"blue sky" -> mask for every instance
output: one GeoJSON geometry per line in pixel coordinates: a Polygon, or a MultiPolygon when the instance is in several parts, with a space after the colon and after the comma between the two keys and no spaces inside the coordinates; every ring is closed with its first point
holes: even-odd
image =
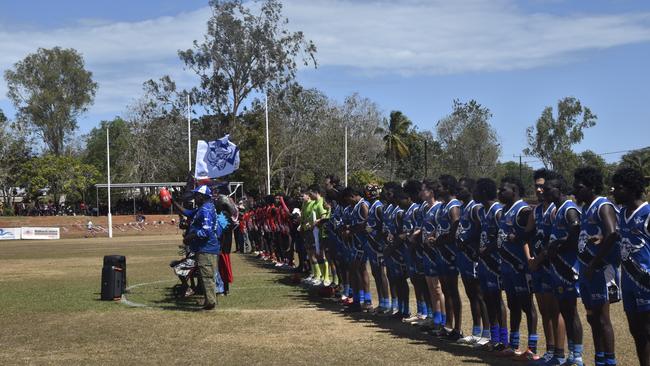
{"type": "MultiPolygon", "coordinates": [[[[338,101],[355,92],[375,101],[386,114],[395,109],[403,111],[423,130],[433,129],[436,122],[450,112],[452,99],[475,99],[493,111],[493,123],[502,141],[502,160],[510,160],[525,147],[525,129],[536,120],[545,106],[554,104],[563,96],[576,96],[599,116],[598,125],[587,131],[577,150],[590,149],[598,153],[632,149],[649,146],[650,126],[650,71],[650,2],[627,0],[570,1],[566,0],[470,0],[462,1],[428,0],[359,1],[345,0],[285,0],[285,10],[292,28],[302,30],[318,47],[319,69],[302,69],[297,79],[306,86],[319,88],[338,101]]],[[[201,38],[209,12],[207,0],[117,1],[32,1],[0,1],[0,70],[5,70],[38,47],[74,47],[82,53],[99,86],[96,102],[79,122],[81,134],[87,132],[101,120],[128,113],[126,106],[141,95],[141,85],[145,80],[169,74],[184,88],[197,82],[191,73],[184,70],[176,55],[178,49],[190,48],[192,40],[201,38]]],[[[5,81],[0,79],[0,108],[11,116],[13,109],[7,98],[5,81]]],[[[605,155],[606,160],[616,160],[621,154],[605,155]]]]}

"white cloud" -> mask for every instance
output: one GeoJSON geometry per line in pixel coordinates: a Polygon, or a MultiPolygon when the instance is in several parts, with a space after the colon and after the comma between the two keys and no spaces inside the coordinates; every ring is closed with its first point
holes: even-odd
{"type": "MultiPolygon", "coordinates": [[[[513,0],[480,0],[458,1],[439,0],[365,1],[341,0],[284,0],[284,12],[289,17],[291,28],[303,30],[317,45],[319,65],[351,67],[373,74],[395,73],[408,75],[495,71],[529,68],[565,61],[581,51],[606,48],[650,40],[650,13],[595,15],[575,15],[529,14],[519,8],[513,0]]],[[[140,94],[142,81],[169,73],[182,86],[189,86],[194,79],[189,71],[184,71],[176,55],[177,50],[189,48],[193,40],[202,38],[210,12],[207,7],[198,10],[144,21],[108,23],[100,19],[82,19],[66,28],[47,30],[22,30],[0,29],[0,70],[4,70],[39,47],[73,47],[81,52],[99,84],[99,90],[92,113],[120,113],[126,105],[140,94]]],[[[6,86],[0,81],[0,102],[5,98],[6,86]]]]}
{"type": "Polygon", "coordinates": [[[605,48],[650,40],[650,14],[631,14],[562,16],[546,14],[527,14],[511,1],[497,0],[448,1],[444,0],[369,1],[325,0],[308,1],[288,0],[284,6],[294,28],[303,30],[319,46],[318,59],[324,65],[350,66],[382,72],[413,74],[440,74],[479,71],[494,71],[530,68],[564,60],[573,53],[586,50],[605,48]]]}

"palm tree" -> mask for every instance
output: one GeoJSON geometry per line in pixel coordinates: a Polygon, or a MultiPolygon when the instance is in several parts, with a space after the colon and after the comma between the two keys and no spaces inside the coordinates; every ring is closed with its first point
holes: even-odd
{"type": "Polygon", "coordinates": [[[410,152],[406,142],[406,138],[413,123],[400,111],[391,111],[387,129],[383,129],[379,132],[386,134],[382,137],[385,144],[385,156],[390,162],[391,179],[393,175],[393,163],[409,156],[410,152]]]}

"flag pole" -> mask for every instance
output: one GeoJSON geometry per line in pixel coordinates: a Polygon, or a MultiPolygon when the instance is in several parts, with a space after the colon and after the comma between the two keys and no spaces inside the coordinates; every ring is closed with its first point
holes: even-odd
{"type": "Polygon", "coordinates": [[[113,238],[112,227],[111,203],[111,189],[110,166],[110,148],[109,143],[110,139],[109,134],[109,129],[107,126],[106,130],[107,134],[107,141],[106,145],[107,149],[107,178],[108,200],[108,234],[109,238],[113,238]]]}
{"type": "Polygon", "coordinates": [[[344,156],[345,164],[345,168],[344,183],[347,188],[348,184],[348,128],[347,121],[345,123],[344,134],[345,134],[344,138],[344,142],[345,158],[344,156]]]}
{"type": "Polygon", "coordinates": [[[268,107],[268,89],[265,92],[265,117],[266,147],[266,151],[267,173],[267,195],[271,195],[271,189],[270,160],[269,137],[269,130],[268,107]]]}
{"type": "Polygon", "coordinates": [[[188,171],[192,172],[191,153],[191,109],[190,100],[190,96],[188,93],[187,98],[187,119],[188,141],[188,171]]]}

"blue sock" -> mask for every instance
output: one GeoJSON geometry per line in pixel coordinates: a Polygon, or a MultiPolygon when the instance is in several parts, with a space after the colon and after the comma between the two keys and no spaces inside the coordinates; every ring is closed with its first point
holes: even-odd
{"type": "Polygon", "coordinates": [[[347,285],[348,287],[348,292],[347,296],[349,297],[353,296],[353,290],[349,284],[347,285]]]}
{"type": "Polygon", "coordinates": [[[486,339],[491,337],[491,329],[483,329],[482,332],[481,336],[482,338],[486,338],[486,339]]]}
{"type": "Polygon", "coordinates": [[[604,353],[605,363],[605,364],[609,366],[613,365],[617,365],[617,363],[615,353],[604,353]]]}
{"type": "Polygon", "coordinates": [[[538,334],[529,334],[528,337],[528,348],[531,352],[536,353],[537,353],[538,334]]]}
{"type": "Polygon", "coordinates": [[[361,292],[365,295],[364,296],[365,303],[370,304],[372,303],[372,299],[370,291],[365,293],[361,292]]]}
{"type": "Polygon", "coordinates": [[[569,340],[567,340],[568,349],[567,358],[568,359],[573,360],[574,356],[574,345],[573,341],[569,340]]]}
{"type": "Polygon", "coordinates": [[[500,327],[499,331],[500,335],[500,343],[501,343],[506,346],[508,346],[509,342],[508,341],[508,331],[507,327],[500,327]]]}
{"type": "Polygon", "coordinates": [[[360,300],[360,302],[363,302],[365,298],[364,290],[358,290],[358,296],[360,300]]]}
{"type": "Polygon", "coordinates": [[[348,284],[344,284],[343,289],[343,295],[345,296],[349,296],[350,290],[350,285],[348,284]]]}
{"type": "Polygon", "coordinates": [[[434,325],[439,325],[443,324],[442,321],[442,313],[439,311],[435,311],[433,314],[433,319],[434,325]]]}
{"type": "Polygon", "coordinates": [[[427,307],[426,302],[422,301],[420,304],[421,310],[421,314],[423,315],[427,315],[427,307]]]}
{"type": "Polygon", "coordinates": [[[361,292],[359,291],[355,291],[353,297],[353,302],[356,304],[360,304],[361,300],[361,292]]]}
{"type": "Polygon", "coordinates": [[[429,319],[433,319],[433,311],[432,307],[431,307],[427,305],[426,307],[427,311],[427,314],[426,314],[429,319]]]}
{"type": "Polygon", "coordinates": [[[574,357],[574,360],[581,360],[583,355],[583,345],[581,344],[574,344],[574,349],[573,353],[574,357]]]}
{"type": "Polygon", "coordinates": [[[446,314],[441,314],[441,324],[444,326],[446,323],[446,314]]]}
{"type": "Polygon", "coordinates": [[[490,338],[493,343],[499,343],[500,341],[500,336],[499,331],[500,327],[498,326],[491,326],[490,329],[490,338]]]}
{"type": "Polygon", "coordinates": [[[481,335],[481,326],[476,326],[475,324],[472,329],[472,335],[476,337],[480,337],[481,335]]]}
{"type": "Polygon", "coordinates": [[[520,342],[520,332],[518,331],[511,331],[510,336],[510,344],[511,348],[515,350],[519,348],[520,342]]]}
{"type": "Polygon", "coordinates": [[[403,314],[406,315],[410,315],[410,310],[409,303],[405,301],[404,304],[404,309],[403,314]]]}
{"type": "Polygon", "coordinates": [[[399,310],[398,301],[398,299],[396,298],[392,298],[391,301],[391,309],[394,310],[399,310]]]}
{"type": "Polygon", "coordinates": [[[604,366],[606,365],[605,360],[605,353],[603,352],[596,352],[595,355],[595,365],[598,366],[604,366]]]}

